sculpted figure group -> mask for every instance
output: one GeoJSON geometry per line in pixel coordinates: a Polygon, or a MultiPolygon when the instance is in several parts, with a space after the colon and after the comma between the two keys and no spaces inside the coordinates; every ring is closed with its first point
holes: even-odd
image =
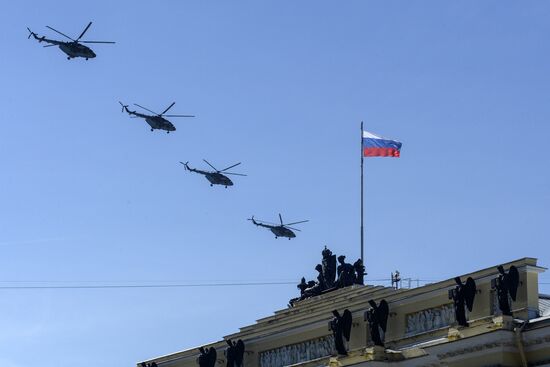
{"type": "MultiPolygon", "coordinates": [[[[378,304],[373,300],[368,301],[371,308],[364,313],[364,320],[367,321],[372,344],[384,347],[384,341],[387,328],[387,323],[389,315],[389,304],[384,298],[378,304]]],[[[352,313],[346,308],[341,316],[337,310],[331,311],[334,317],[329,323],[329,329],[333,332],[335,349],[338,355],[348,355],[348,342],[350,341],[352,325],[352,313]]]]}
{"type": "MultiPolygon", "coordinates": [[[[511,302],[516,301],[517,292],[520,282],[519,278],[519,273],[516,267],[511,265],[507,273],[501,265],[497,267],[499,275],[491,281],[491,288],[496,291],[498,302],[498,307],[503,315],[512,316],[511,302]]],[[[455,277],[456,287],[449,291],[449,299],[452,299],[455,312],[456,323],[460,326],[465,327],[469,326],[466,313],[466,309],[472,313],[475,298],[477,291],[475,280],[469,276],[464,284],[459,277],[455,277]]]]}
{"type": "Polygon", "coordinates": [[[300,291],[300,297],[294,298],[289,301],[289,306],[292,307],[296,302],[337,289],[357,284],[364,285],[365,268],[360,258],[353,265],[345,262],[345,256],[342,255],[338,257],[338,267],[336,264],[336,256],[326,246],[322,252],[322,259],[321,264],[317,264],[315,269],[318,273],[316,281],[306,281],[303,277],[297,287],[300,291]]]}
{"type": "MultiPolygon", "coordinates": [[[[226,367],[242,367],[245,349],[245,346],[243,341],[239,339],[237,342],[230,340],[226,340],[228,347],[225,352],[226,362],[226,367]]],[[[197,359],[199,367],[215,367],[217,360],[217,353],[215,347],[206,348],[201,346],[199,349],[200,354],[197,359]]]]}

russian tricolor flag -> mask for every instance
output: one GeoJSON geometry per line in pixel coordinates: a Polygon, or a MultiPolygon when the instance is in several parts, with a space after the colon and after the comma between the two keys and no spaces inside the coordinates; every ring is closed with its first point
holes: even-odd
{"type": "Polygon", "coordinates": [[[366,131],[362,131],[362,141],[363,157],[399,157],[402,144],[403,143],[393,140],[386,139],[366,131]]]}

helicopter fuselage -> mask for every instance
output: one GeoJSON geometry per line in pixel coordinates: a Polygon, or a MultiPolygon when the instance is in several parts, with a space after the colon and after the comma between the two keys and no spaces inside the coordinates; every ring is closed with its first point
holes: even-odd
{"type": "Polygon", "coordinates": [[[222,185],[227,187],[228,186],[233,186],[233,182],[226,176],[220,173],[214,172],[206,172],[204,174],[206,178],[211,184],[212,185],[222,185]]]}
{"type": "Polygon", "coordinates": [[[75,42],[61,42],[57,45],[61,50],[71,58],[81,57],[86,59],[91,58],[95,58],[96,54],[88,47],[82,44],[75,42]]]}
{"type": "Polygon", "coordinates": [[[147,123],[148,123],[152,130],[153,129],[158,129],[168,131],[175,131],[176,129],[174,125],[169,121],[162,117],[158,116],[148,116],[144,118],[147,123]]]}
{"type": "Polygon", "coordinates": [[[291,230],[283,226],[273,226],[275,227],[270,227],[271,232],[277,237],[283,237],[292,238],[296,237],[295,233],[291,230]]]}

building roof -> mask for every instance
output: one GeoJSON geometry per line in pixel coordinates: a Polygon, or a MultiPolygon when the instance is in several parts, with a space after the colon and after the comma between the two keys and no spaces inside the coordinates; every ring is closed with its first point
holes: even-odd
{"type": "Polygon", "coordinates": [[[539,307],[540,317],[543,317],[550,316],[550,295],[544,294],[539,294],[539,307]]]}
{"type": "MultiPolygon", "coordinates": [[[[369,308],[368,301],[373,300],[378,303],[383,299],[390,304],[390,315],[386,342],[391,345],[392,349],[405,351],[411,349],[426,348],[430,345],[438,345],[453,338],[449,336],[450,324],[441,322],[442,315],[447,312],[452,303],[448,296],[448,291],[456,287],[455,279],[446,280],[411,289],[396,289],[389,287],[366,285],[355,285],[339,289],[297,302],[295,306],[276,311],[273,315],[259,319],[254,324],[240,328],[238,332],[225,336],[219,341],[205,345],[219,349],[226,348],[225,340],[243,340],[251,352],[257,356],[261,353],[297,343],[310,341],[331,334],[327,324],[332,318],[332,310],[341,310],[348,309],[352,314],[356,332],[354,343],[363,347],[369,341],[365,339],[366,323],[363,313],[369,308]],[[429,326],[419,327],[420,322],[429,326]],[[425,318],[434,317],[431,322],[425,318]]],[[[477,303],[469,318],[472,327],[457,332],[463,340],[475,336],[498,330],[493,327],[494,307],[494,295],[490,281],[499,273],[495,266],[461,275],[463,280],[471,276],[478,285],[477,303]]],[[[505,268],[515,265],[519,269],[524,282],[522,294],[514,308],[514,315],[526,321],[532,313],[541,317],[550,316],[550,295],[538,294],[538,286],[531,287],[526,284],[537,280],[537,274],[545,270],[532,258],[523,258],[503,264],[505,268]]],[[[192,348],[149,360],[164,364],[168,367],[175,366],[190,366],[196,364],[197,348],[192,348]]]]}

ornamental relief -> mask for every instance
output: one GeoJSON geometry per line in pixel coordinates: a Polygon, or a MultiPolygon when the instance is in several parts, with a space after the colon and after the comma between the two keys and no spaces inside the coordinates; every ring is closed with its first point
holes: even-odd
{"type": "Polygon", "coordinates": [[[259,367],[281,367],[329,356],[336,353],[334,346],[334,339],[333,335],[327,335],[327,336],[295,344],[285,346],[261,352],[259,355],[259,367]]]}
{"type": "Polygon", "coordinates": [[[445,327],[451,325],[456,322],[454,308],[452,304],[447,304],[441,306],[427,309],[406,315],[406,335],[412,335],[429,331],[445,327]]]}

